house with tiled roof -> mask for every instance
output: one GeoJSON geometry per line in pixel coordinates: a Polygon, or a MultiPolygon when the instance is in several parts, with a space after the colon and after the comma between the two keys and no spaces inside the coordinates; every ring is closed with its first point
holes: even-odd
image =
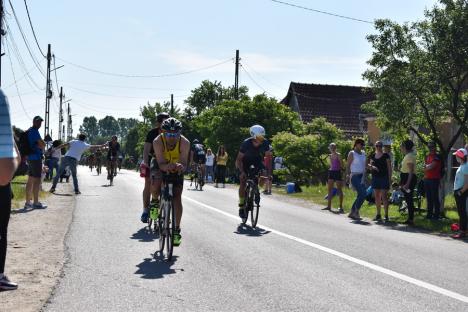
{"type": "Polygon", "coordinates": [[[311,84],[291,82],[287,95],[281,102],[286,105],[299,114],[303,122],[308,122],[317,117],[325,117],[329,122],[334,124],[339,128],[344,131],[347,137],[360,136],[367,134],[369,129],[371,132],[378,131],[375,135],[380,135],[380,131],[375,126],[373,122],[368,125],[368,120],[372,120],[372,116],[367,115],[361,108],[361,105],[370,101],[375,100],[375,96],[372,92],[370,88],[354,86],[333,85],[311,84]]]}

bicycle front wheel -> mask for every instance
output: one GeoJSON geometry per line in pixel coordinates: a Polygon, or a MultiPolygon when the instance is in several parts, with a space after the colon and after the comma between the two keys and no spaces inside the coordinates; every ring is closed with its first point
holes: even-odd
{"type": "Polygon", "coordinates": [[[244,204],[242,208],[244,212],[244,216],[241,220],[244,225],[247,221],[251,203],[251,189],[249,185],[248,185],[245,190],[245,200],[244,204]]]}
{"type": "Polygon", "coordinates": [[[174,206],[172,202],[168,202],[167,213],[166,218],[165,218],[167,226],[166,237],[166,251],[167,259],[168,261],[172,260],[173,250],[174,245],[173,244],[174,240],[175,226],[176,228],[175,221],[175,215],[174,206]]]}
{"type": "MultiPolygon", "coordinates": [[[[251,218],[251,223],[253,228],[255,228],[257,224],[259,212],[260,205],[259,204],[259,200],[256,200],[254,201],[252,201],[251,218]]],[[[258,197],[258,199],[259,199],[260,195],[257,188],[254,196],[258,197]]]]}
{"type": "Polygon", "coordinates": [[[161,253],[164,251],[166,235],[166,229],[165,225],[166,225],[165,221],[166,215],[166,204],[165,202],[161,202],[160,209],[160,213],[158,219],[158,223],[159,243],[159,252],[161,253]]]}

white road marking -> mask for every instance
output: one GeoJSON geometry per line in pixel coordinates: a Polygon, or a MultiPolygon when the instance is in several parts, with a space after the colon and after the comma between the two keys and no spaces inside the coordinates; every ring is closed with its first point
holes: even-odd
{"type": "MultiPolygon", "coordinates": [[[[297,242],[322,251],[357,264],[378,272],[382,273],[412,284],[457,300],[468,303],[468,297],[460,294],[437,286],[411,277],[371,263],[348,255],[330,248],[296,237],[263,225],[257,224],[258,227],[276,234],[283,237],[297,242]]],[[[183,195],[183,198],[196,204],[216,212],[232,219],[239,220],[239,217],[226,212],[183,195]]]]}

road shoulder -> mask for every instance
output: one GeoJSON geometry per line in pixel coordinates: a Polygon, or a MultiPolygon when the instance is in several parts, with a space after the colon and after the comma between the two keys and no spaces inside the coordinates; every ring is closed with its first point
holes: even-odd
{"type": "MultiPolygon", "coordinates": [[[[0,292],[0,302],[4,311],[40,311],[49,298],[62,273],[62,269],[65,261],[65,249],[64,240],[72,220],[75,203],[71,183],[62,183],[57,188],[57,195],[48,196],[45,202],[49,208],[41,210],[17,210],[13,212],[10,220],[8,234],[8,248],[5,272],[13,282],[17,282],[19,286],[18,290],[0,292]]],[[[50,189],[50,184],[44,183],[43,189],[50,189]]]]}

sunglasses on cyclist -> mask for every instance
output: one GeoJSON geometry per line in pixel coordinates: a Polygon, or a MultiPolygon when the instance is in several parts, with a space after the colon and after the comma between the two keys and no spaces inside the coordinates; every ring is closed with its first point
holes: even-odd
{"type": "Polygon", "coordinates": [[[178,132],[164,132],[164,136],[168,138],[176,138],[180,136],[180,133],[178,132]]]}

